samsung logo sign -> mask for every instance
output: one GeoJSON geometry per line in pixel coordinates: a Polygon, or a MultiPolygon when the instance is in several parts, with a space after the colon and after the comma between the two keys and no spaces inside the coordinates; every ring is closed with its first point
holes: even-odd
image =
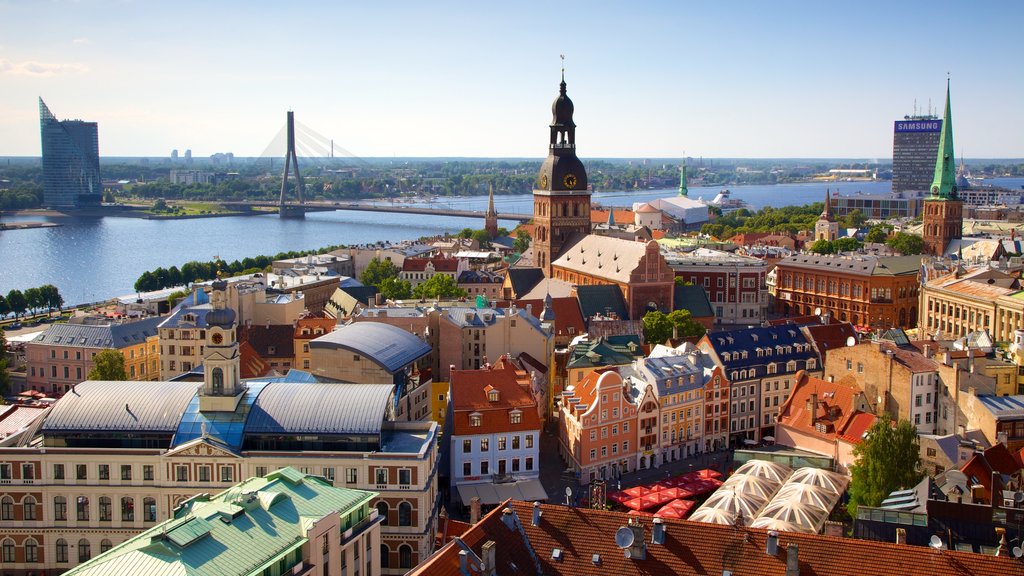
{"type": "Polygon", "coordinates": [[[942,120],[910,120],[908,121],[895,121],[895,132],[941,132],[942,120]]]}

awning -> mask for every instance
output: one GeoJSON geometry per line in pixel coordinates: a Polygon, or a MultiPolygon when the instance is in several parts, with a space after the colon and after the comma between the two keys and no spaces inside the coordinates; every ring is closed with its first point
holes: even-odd
{"type": "Polygon", "coordinates": [[[466,484],[458,486],[459,497],[464,505],[469,505],[473,497],[479,497],[481,504],[486,505],[498,504],[508,499],[523,501],[536,501],[549,499],[539,479],[531,479],[514,482],[493,484],[494,483],[466,484]]]}

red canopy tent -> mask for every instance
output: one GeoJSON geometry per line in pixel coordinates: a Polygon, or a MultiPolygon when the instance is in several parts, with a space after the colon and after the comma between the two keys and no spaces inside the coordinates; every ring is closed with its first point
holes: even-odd
{"type": "Polygon", "coordinates": [[[666,504],[655,513],[655,517],[670,518],[684,518],[692,509],[695,505],[695,502],[689,500],[677,499],[666,504]]]}

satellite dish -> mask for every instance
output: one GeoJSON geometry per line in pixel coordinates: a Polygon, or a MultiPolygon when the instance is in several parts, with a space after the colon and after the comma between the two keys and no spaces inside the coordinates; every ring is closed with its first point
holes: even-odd
{"type": "Polygon", "coordinates": [[[1024,492],[1019,491],[1014,493],[1014,500],[1017,505],[1021,504],[1024,500],[1024,492]]]}
{"type": "Polygon", "coordinates": [[[566,486],[565,490],[565,494],[567,497],[571,497],[573,493],[572,488],[568,486],[566,486]]]}
{"type": "Polygon", "coordinates": [[[1014,557],[1019,559],[1020,558],[1024,555],[1024,551],[1021,547],[1017,546],[1016,546],[1012,549],[1012,553],[1014,557]]]}
{"type": "Polygon", "coordinates": [[[941,538],[937,535],[932,535],[930,539],[929,545],[933,548],[939,550],[943,548],[943,544],[941,538]]]}
{"type": "Polygon", "coordinates": [[[820,307],[816,307],[814,311],[814,315],[819,316],[821,315],[822,311],[820,307]]]}
{"type": "Polygon", "coordinates": [[[625,549],[629,548],[634,544],[635,538],[634,532],[629,527],[623,526],[616,531],[615,538],[616,545],[620,548],[625,549]]]}
{"type": "Polygon", "coordinates": [[[853,336],[849,336],[846,341],[846,346],[850,347],[856,345],[856,338],[853,336]]]}

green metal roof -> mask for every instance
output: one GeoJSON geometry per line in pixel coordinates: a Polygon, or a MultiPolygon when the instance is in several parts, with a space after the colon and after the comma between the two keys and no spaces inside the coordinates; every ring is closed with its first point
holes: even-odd
{"type": "Polygon", "coordinates": [[[176,511],[175,517],[152,528],[65,573],[70,576],[120,576],[125,575],[170,576],[243,575],[256,574],[285,557],[289,557],[289,569],[293,563],[290,554],[305,543],[308,528],[317,520],[335,511],[344,516],[365,509],[377,493],[334,487],[323,478],[303,474],[291,468],[283,468],[264,477],[251,478],[214,496],[202,494],[190,499],[176,511]]]}
{"type": "Polygon", "coordinates": [[[956,181],[951,114],[950,91],[948,79],[945,109],[937,155],[934,176],[931,188],[931,197],[944,200],[951,200],[956,199],[956,181]]]}

